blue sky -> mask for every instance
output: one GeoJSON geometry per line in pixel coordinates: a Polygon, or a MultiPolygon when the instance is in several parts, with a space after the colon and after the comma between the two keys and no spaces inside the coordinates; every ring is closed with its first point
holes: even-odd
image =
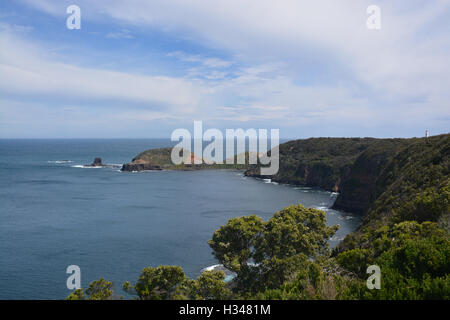
{"type": "Polygon", "coordinates": [[[98,138],[169,137],[174,129],[182,127],[192,130],[194,120],[203,120],[205,128],[278,128],[282,138],[305,138],[315,136],[354,136],[399,137],[423,136],[426,128],[433,134],[448,133],[450,125],[450,2],[442,0],[383,1],[319,0],[315,1],[221,0],[210,1],[190,0],[156,1],[19,0],[0,2],[0,138],[98,138]],[[66,29],[66,7],[76,3],[81,9],[81,30],[66,29]],[[376,3],[381,9],[381,30],[370,30],[366,27],[367,7],[376,3]]]}

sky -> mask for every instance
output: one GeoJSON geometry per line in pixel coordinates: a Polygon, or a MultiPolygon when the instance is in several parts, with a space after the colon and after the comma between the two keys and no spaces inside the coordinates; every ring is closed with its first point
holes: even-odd
{"type": "Polygon", "coordinates": [[[312,1],[290,0],[166,0],[156,1],[134,0],[39,0],[1,0],[0,5],[0,138],[167,138],[177,127],[193,131],[193,120],[202,120],[204,128],[279,129],[281,138],[336,137],[403,137],[424,136],[426,128],[432,135],[450,132],[450,0],[406,0],[398,1],[376,0],[318,0],[312,1]],[[81,10],[81,29],[69,30],[66,25],[68,5],[78,5],[81,10]],[[367,9],[371,4],[380,7],[381,29],[377,30],[367,28],[367,9]]]}

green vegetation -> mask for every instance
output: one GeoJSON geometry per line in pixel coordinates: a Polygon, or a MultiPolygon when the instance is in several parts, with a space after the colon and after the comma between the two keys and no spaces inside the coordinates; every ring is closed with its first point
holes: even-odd
{"type": "Polygon", "coordinates": [[[112,282],[107,281],[102,278],[90,283],[89,288],[86,289],[84,293],[82,289],[74,290],[65,300],[85,300],[87,297],[87,300],[108,300],[112,298],[113,292],[112,288],[113,286],[112,282]]]}
{"type": "Polygon", "coordinates": [[[291,278],[300,267],[304,266],[308,259],[321,257],[328,254],[328,245],[327,241],[337,230],[338,226],[330,227],[325,226],[326,217],[324,212],[316,209],[308,209],[300,205],[288,207],[278,212],[267,222],[262,221],[258,216],[243,217],[231,219],[227,224],[216,231],[209,243],[217,259],[228,269],[238,274],[233,282],[238,292],[253,293],[266,288],[277,288],[291,278]]]}
{"type": "MultiPolygon", "coordinates": [[[[358,156],[364,151],[372,145],[376,144],[383,140],[371,138],[311,138],[311,139],[291,141],[281,144],[279,148],[280,164],[279,172],[273,176],[262,178],[270,178],[274,181],[282,183],[296,184],[311,187],[319,187],[326,190],[335,191],[339,191],[340,180],[350,169],[358,156]]],[[[254,168],[245,173],[250,176],[263,177],[259,175],[259,168],[254,168]]]]}
{"type": "MultiPolygon", "coordinates": [[[[169,170],[194,170],[217,169],[223,169],[246,170],[256,165],[249,165],[249,152],[245,152],[244,156],[245,162],[244,164],[238,164],[237,160],[239,155],[234,155],[233,164],[226,164],[225,161],[221,164],[217,163],[209,164],[204,163],[200,164],[194,164],[194,159],[201,159],[194,154],[189,152],[191,161],[191,164],[183,164],[176,165],[172,163],[171,156],[172,148],[161,148],[159,149],[151,149],[143,152],[138,155],[129,163],[122,166],[122,171],[132,171],[155,170],[155,168],[169,170]]],[[[179,149],[180,154],[183,149],[179,149]]]]}
{"type": "Polygon", "coordinates": [[[188,299],[193,300],[218,300],[231,298],[231,292],[224,280],[226,275],[221,271],[204,271],[196,280],[192,280],[186,277],[184,272],[181,267],[175,266],[159,266],[155,268],[149,267],[143,269],[141,275],[133,287],[130,282],[123,283],[123,290],[140,300],[167,300],[171,299],[184,300],[188,299]]]}
{"type": "Polygon", "coordinates": [[[443,135],[422,139],[412,139],[408,146],[397,153],[384,167],[372,186],[367,212],[359,229],[346,237],[340,245],[339,250],[368,247],[367,239],[371,238],[378,229],[384,226],[391,227],[395,224],[405,221],[415,221],[419,222],[432,221],[448,231],[448,223],[450,212],[450,135],[443,135]]]}
{"type": "MultiPolygon", "coordinates": [[[[146,267],[133,286],[129,281],[123,284],[124,291],[140,300],[187,299],[207,300],[212,299],[450,299],[450,242],[448,233],[434,222],[405,221],[394,225],[381,227],[365,241],[370,244],[366,249],[356,248],[343,251],[331,257],[326,240],[337,231],[337,226],[326,227],[324,212],[298,205],[288,207],[276,213],[269,221],[265,222],[255,215],[230,219],[228,223],[217,230],[209,242],[215,256],[226,267],[237,274],[231,282],[224,282],[225,274],[221,271],[205,271],[195,281],[186,277],[181,267],[172,266],[146,267]],[[370,290],[366,287],[367,267],[374,264],[380,266],[382,273],[382,289],[370,290]]],[[[91,283],[85,294],[80,288],[68,296],[67,300],[100,299],[113,299],[112,283],[101,279],[91,283]]]]}
{"type": "MultiPolygon", "coordinates": [[[[325,212],[297,205],[284,208],[266,222],[254,215],[230,219],[227,224],[215,231],[209,243],[215,257],[228,269],[237,274],[233,280],[226,283],[224,272],[204,272],[195,280],[188,279],[180,267],[172,266],[149,267],[144,269],[134,285],[125,282],[122,289],[140,299],[373,299],[450,299],[450,246],[449,227],[450,205],[450,134],[422,139],[313,139],[289,142],[280,146],[280,172],[272,180],[320,187],[342,191],[336,202],[338,207],[354,208],[365,215],[360,228],[346,237],[331,253],[327,241],[337,231],[337,226],[326,226],[325,212]],[[367,269],[372,264],[381,268],[381,290],[371,290],[366,287],[367,269]]],[[[101,279],[92,283],[86,291],[76,290],[66,299],[111,299],[113,295],[111,283],[101,279]]],[[[247,170],[247,175],[254,176],[254,168],[247,170]]]]}
{"type": "Polygon", "coordinates": [[[372,299],[450,299],[450,242],[448,234],[445,230],[439,228],[436,223],[428,222],[419,223],[414,221],[408,221],[393,225],[390,229],[386,226],[377,230],[368,241],[372,244],[366,249],[358,248],[347,250],[339,254],[336,259],[341,266],[353,272],[362,279],[366,266],[374,264],[380,266],[382,273],[382,290],[365,290],[362,283],[357,291],[359,298],[372,299]]]}

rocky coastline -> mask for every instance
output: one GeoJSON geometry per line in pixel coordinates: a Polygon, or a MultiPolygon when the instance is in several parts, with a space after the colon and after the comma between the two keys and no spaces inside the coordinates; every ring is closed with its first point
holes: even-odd
{"type": "MultiPolygon", "coordinates": [[[[391,177],[388,173],[393,170],[390,166],[398,165],[397,157],[409,159],[415,158],[419,151],[424,154],[417,161],[430,155],[422,151],[427,149],[438,154],[448,152],[444,145],[450,141],[450,134],[427,138],[393,139],[359,138],[314,138],[302,140],[294,140],[281,144],[279,148],[280,156],[279,170],[277,174],[272,176],[261,176],[259,165],[243,165],[237,166],[223,164],[173,165],[170,157],[172,148],[153,149],[145,151],[137,156],[129,163],[123,165],[121,170],[130,172],[134,171],[155,170],[193,170],[216,169],[234,169],[243,170],[246,176],[265,179],[280,183],[319,188],[332,192],[339,193],[332,208],[362,215],[366,215],[377,208],[376,201],[397,180],[402,178],[402,165],[398,168],[401,172],[398,177],[391,177]],[[411,152],[414,146],[418,151],[411,152]]],[[[435,157],[424,164],[418,162],[417,166],[427,166],[438,161],[447,161],[445,157],[440,155],[435,157]]]]}

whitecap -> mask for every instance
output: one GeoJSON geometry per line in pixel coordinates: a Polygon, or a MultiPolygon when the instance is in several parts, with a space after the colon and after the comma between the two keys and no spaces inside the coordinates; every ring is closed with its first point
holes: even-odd
{"type": "Polygon", "coordinates": [[[223,265],[221,264],[218,264],[214,265],[201,269],[201,272],[208,271],[212,271],[218,268],[223,268],[223,265]]]}
{"type": "Polygon", "coordinates": [[[47,162],[47,163],[58,164],[72,163],[74,161],[68,160],[50,160],[48,161],[47,162]]]}
{"type": "Polygon", "coordinates": [[[201,271],[202,273],[206,271],[222,271],[225,273],[225,277],[224,282],[228,282],[232,280],[236,277],[236,273],[231,271],[230,270],[225,268],[222,264],[217,264],[201,269],[201,271]]]}
{"type": "Polygon", "coordinates": [[[94,166],[78,165],[74,165],[70,167],[75,168],[83,168],[87,169],[96,168],[103,168],[100,166],[94,166]]]}

